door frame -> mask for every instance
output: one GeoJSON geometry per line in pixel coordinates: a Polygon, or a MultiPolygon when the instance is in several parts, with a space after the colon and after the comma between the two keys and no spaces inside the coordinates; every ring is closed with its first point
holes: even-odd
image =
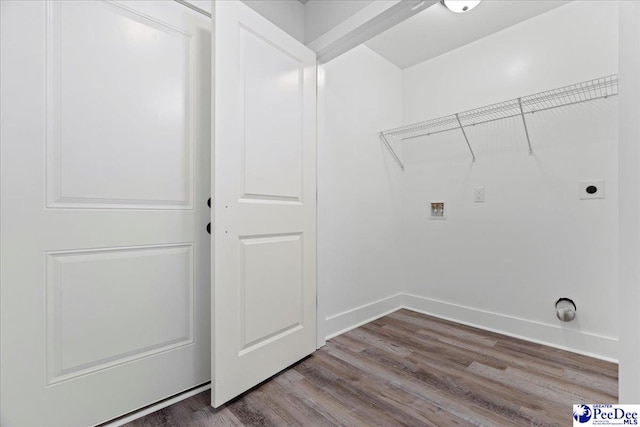
{"type": "Polygon", "coordinates": [[[637,331],[640,327],[640,314],[633,303],[628,301],[640,302],[640,228],[640,126],[638,122],[640,111],[640,3],[619,1],[619,79],[620,83],[618,152],[619,220],[618,238],[619,242],[619,276],[618,280],[619,326],[619,339],[618,344],[619,358],[619,402],[631,404],[640,402],[640,336],[637,331]]]}

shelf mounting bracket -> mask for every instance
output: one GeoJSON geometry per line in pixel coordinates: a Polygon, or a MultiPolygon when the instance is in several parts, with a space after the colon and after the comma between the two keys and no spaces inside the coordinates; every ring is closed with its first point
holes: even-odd
{"type": "Polygon", "coordinates": [[[459,125],[460,129],[461,130],[472,157],[472,162],[474,162],[475,164],[476,158],[476,157],[473,151],[465,131],[463,126],[459,118],[459,116],[456,112],[455,116],[459,125]]]}
{"type": "Polygon", "coordinates": [[[405,168],[402,162],[396,152],[391,145],[382,131],[379,134],[381,140],[389,151],[394,159],[398,164],[403,172],[405,168]]]}
{"type": "Polygon", "coordinates": [[[521,98],[517,98],[520,111],[520,115],[521,115],[527,140],[529,151],[529,155],[533,155],[533,152],[531,144],[526,121],[524,113],[522,106],[521,98]]]}

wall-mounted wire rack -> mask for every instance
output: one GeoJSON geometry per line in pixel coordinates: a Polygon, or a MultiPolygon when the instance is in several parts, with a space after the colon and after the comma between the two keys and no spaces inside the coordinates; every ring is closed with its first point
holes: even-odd
{"type": "Polygon", "coordinates": [[[506,101],[458,113],[400,127],[380,132],[380,138],[400,166],[404,171],[404,165],[390,143],[390,137],[400,141],[452,131],[460,131],[465,141],[474,163],[476,157],[464,128],[504,119],[521,116],[530,155],[533,152],[527,124],[526,115],[538,112],[593,100],[610,97],[618,94],[618,78],[616,74],[595,79],[506,101]]]}

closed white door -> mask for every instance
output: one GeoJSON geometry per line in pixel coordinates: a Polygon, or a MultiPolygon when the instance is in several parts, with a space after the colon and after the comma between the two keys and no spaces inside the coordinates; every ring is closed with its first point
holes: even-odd
{"type": "Polygon", "coordinates": [[[218,406],[315,351],[316,321],[316,60],[313,52],[239,1],[218,1],[214,3],[215,77],[214,229],[213,362],[213,405],[218,406]]]}
{"type": "Polygon", "coordinates": [[[82,426],[96,424],[210,380],[210,237],[205,230],[211,214],[206,202],[210,194],[210,19],[175,2],[163,1],[4,1],[0,1],[1,27],[1,295],[0,425],[7,426],[82,426]]]}

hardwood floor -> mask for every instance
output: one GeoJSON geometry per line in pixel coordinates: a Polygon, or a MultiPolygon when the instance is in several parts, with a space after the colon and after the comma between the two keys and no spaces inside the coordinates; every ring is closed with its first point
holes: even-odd
{"type": "Polygon", "coordinates": [[[209,407],[210,392],[202,393],[128,424],[129,427],[140,426],[429,426],[483,425],[490,426],[571,426],[572,403],[617,403],[617,365],[599,360],[434,318],[407,310],[400,310],[330,340],[327,345],[306,359],[217,410],[209,407]]]}

